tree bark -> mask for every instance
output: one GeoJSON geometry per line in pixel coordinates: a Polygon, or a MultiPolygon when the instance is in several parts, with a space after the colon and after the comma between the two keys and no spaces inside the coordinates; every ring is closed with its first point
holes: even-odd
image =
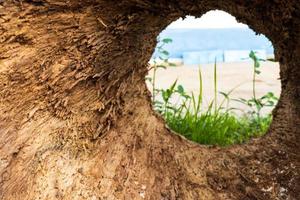
{"type": "Polygon", "coordinates": [[[0,199],[8,200],[21,199],[205,199],[300,199],[299,189],[300,75],[300,7],[297,0],[277,1],[249,1],[230,0],[226,1],[194,0],[171,1],[125,0],[120,1],[90,0],[0,0],[0,199]],[[224,148],[204,146],[188,141],[167,128],[162,118],[151,109],[150,94],[146,87],[145,82],[149,60],[155,47],[157,35],[170,23],[180,17],[191,15],[199,17],[206,12],[214,9],[221,9],[235,16],[259,33],[263,33],[273,42],[277,59],[280,63],[281,70],[282,92],[280,100],[273,114],[274,118],[273,123],[267,135],[261,138],[253,140],[247,144],[224,148]]]}

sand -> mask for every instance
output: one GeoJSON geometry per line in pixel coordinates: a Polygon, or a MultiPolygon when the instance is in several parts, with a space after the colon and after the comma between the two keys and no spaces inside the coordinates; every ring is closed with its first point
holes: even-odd
{"type": "MultiPolygon", "coordinates": [[[[200,66],[203,78],[203,87],[204,101],[207,105],[214,97],[214,64],[206,64],[208,65],[194,66],[185,66],[169,67],[166,69],[159,69],[157,72],[156,84],[158,88],[167,88],[177,79],[179,84],[183,85],[185,89],[188,93],[194,92],[192,93],[199,94],[199,79],[198,72],[200,66]]],[[[253,67],[251,62],[242,62],[238,63],[217,63],[217,91],[227,92],[234,88],[236,89],[230,94],[231,98],[243,98],[247,99],[252,97],[252,85],[253,67]]],[[[257,75],[256,88],[256,94],[258,98],[269,92],[273,92],[278,98],[281,90],[279,75],[279,63],[269,62],[262,62],[260,68],[261,74],[257,75]]],[[[234,107],[248,112],[247,106],[246,106],[234,101],[230,101],[230,107],[234,107]]],[[[218,100],[219,104],[223,100],[223,96],[218,95],[218,100]]],[[[267,108],[262,111],[265,113],[269,112],[274,108],[267,108]]],[[[152,72],[148,75],[151,76],[152,72]]]]}

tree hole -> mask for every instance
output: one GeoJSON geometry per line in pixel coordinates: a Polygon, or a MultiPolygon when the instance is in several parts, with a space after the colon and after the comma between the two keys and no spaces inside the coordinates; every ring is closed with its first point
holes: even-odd
{"type": "Polygon", "coordinates": [[[217,10],[208,12],[199,19],[189,16],[184,19],[180,19],[171,24],[159,35],[156,49],[149,63],[150,69],[146,79],[147,85],[152,94],[152,101],[154,110],[162,115],[170,129],[182,135],[188,139],[201,144],[225,146],[247,142],[252,138],[265,135],[272,121],[272,110],[276,105],[280,94],[279,63],[275,61],[272,43],[263,35],[258,35],[245,24],[238,23],[234,17],[225,12],[217,10]]]}

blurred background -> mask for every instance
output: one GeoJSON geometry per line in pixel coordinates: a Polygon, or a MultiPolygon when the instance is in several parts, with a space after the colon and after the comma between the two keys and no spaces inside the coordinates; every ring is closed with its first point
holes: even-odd
{"type": "MultiPolygon", "coordinates": [[[[164,64],[166,57],[172,65],[166,68],[159,68],[156,72],[156,87],[159,89],[167,89],[176,79],[178,84],[183,85],[186,91],[189,93],[199,94],[199,79],[198,72],[200,67],[203,78],[203,101],[208,105],[214,97],[214,66],[215,60],[217,65],[217,82],[218,100],[220,101],[224,98],[219,92],[228,92],[234,88],[234,90],[231,94],[231,98],[243,98],[247,99],[253,97],[253,62],[249,56],[250,52],[254,51],[259,59],[261,59],[259,72],[256,79],[256,92],[258,97],[270,92],[274,93],[277,98],[280,94],[279,65],[277,62],[269,61],[274,59],[274,50],[271,42],[263,35],[256,33],[246,25],[237,22],[234,16],[222,11],[217,10],[208,12],[200,18],[196,18],[188,16],[184,19],[180,19],[172,23],[159,35],[157,48],[150,61],[150,65],[155,65],[164,64]],[[168,41],[166,43],[162,42],[164,40],[168,41]]],[[[232,107],[247,111],[249,107],[234,101],[230,101],[230,107],[232,107]]],[[[264,107],[263,113],[269,113],[274,107],[264,107]]],[[[148,74],[151,78],[153,70],[148,74]]],[[[151,91],[151,84],[148,85],[151,91]]]]}

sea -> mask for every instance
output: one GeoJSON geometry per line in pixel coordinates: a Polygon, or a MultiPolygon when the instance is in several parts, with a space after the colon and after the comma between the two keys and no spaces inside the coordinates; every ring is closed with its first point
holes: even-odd
{"type": "MultiPolygon", "coordinates": [[[[272,44],[268,38],[261,34],[258,34],[249,28],[230,28],[208,29],[175,29],[167,28],[159,35],[158,40],[161,40],[165,38],[169,38],[172,39],[172,42],[165,45],[164,49],[169,52],[169,58],[179,58],[183,59],[185,55],[193,55],[198,52],[199,55],[208,55],[207,52],[209,52],[220,57],[220,60],[223,55],[223,62],[225,57],[224,55],[240,57],[236,54],[243,54],[252,50],[256,50],[262,52],[266,55],[274,55],[274,50],[272,44]]],[[[152,58],[159,56],[156,50],[152,58]]],[[[233,60],[236,58],[230,58],[233,60]]]]}

